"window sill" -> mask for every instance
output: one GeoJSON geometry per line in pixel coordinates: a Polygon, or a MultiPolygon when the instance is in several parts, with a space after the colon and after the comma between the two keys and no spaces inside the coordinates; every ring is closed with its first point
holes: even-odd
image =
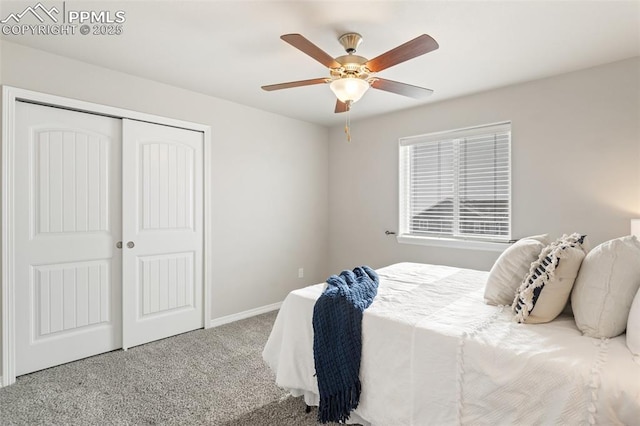
{"type": "Polygon", "coordinates": [[[396,236],[398,243],[420,245],[438,247],[442,247],[462,249],[479,250],[502,252],[509,247],[510,243],[506,242],[505,243],[469,240],[463,240],[448,238],[422,237],[403,235],[396,236]]]}

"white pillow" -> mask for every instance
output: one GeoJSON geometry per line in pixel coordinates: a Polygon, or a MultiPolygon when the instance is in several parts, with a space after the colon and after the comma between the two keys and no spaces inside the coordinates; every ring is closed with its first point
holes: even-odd
{"type": "Polygon", "coordinates": [[[573,234],[569,236],[564,236],[543,249],[539,256],[538,260],[532,263],[529,273],[519,288],[513,303],[512,307],[516,315],[516,320],[525,323],[544,323],[552,321],[563,311],[569,299],[571,291],[585,254],[581,245],[585,238],[579,234],[573,234]]]}
{"type": "Polygon", "coordinates": [[[640,357],[640,289],[636,294],[632,303],[627,323],[626,338],[627,346],[634,355],[640,357]]]}
{"type": "Polygon", "coordinates": [[[575,321],[579,329],[587,336],[601,338],[611,338],[623,333],[626,326],[632,302],[640,286],[640,243],[635,236],[627,236],[602,243],[589,252],[585,258],[577,278],[571,298],[575,321]]]}
{"type": "Polygon", "coordinates": [[[535,261],[544,247],[549,243],[548,235],[544,234],[524,238],[519,240],[506,249],[499,257],[491,268],[485,288],[484,298],[486,303],[492,305],[510,305],[517,289],[528,272],[531,263],[535,261]]]}

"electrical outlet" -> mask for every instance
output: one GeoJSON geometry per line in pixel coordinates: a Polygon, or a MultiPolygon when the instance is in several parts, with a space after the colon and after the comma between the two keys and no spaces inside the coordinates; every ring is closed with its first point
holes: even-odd
{"type": "Polygon", "coordinates": [[[299,268],[298,271],[298,278],[303,278],[304,276],[304,268],[299,268]]]}

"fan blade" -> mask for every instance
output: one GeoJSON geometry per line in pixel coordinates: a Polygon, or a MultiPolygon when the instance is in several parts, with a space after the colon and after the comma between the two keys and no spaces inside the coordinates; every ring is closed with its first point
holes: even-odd
{"type": "Polygon", "coordinates": [[[418,99],[422,99],[432,94],[433,90],[407,84],[385,79],[377,78],[371,85],[372,88],[418,99]]]}
{"type": "Polygon", "coordinates": [[[322,64],[329,68],[339,68],[340,64],[335,61],[334,58],[329,55],[303,36],[299,34],[287,34],[281,36],[281,39],[293,46],[322,64]]]}
{"type": "Polygon", "coordinates": [[[346,112],[349,110],[349,106],[348,104],[343,102],[338,99],[337,99],[335,108],[334,112],[337,113],[341,113],[346,112]]]}
{"type": "Polygon", "coordinates": [[[313,79],[298,81],[277,84],[262,86],[261,88],[266,91],[280,90],[289,88],[305,86],[319,84],[327,83],[328,78],[317,78],[313,79]]]}
{"type": "Polygon", "coordinates": [[[438,49],[439,45],[433,38],[426,34],[424,34],[416,38],[380,55],[366,63],[367,68],[373,72],[377,72],[432,51],[438,49]]]}

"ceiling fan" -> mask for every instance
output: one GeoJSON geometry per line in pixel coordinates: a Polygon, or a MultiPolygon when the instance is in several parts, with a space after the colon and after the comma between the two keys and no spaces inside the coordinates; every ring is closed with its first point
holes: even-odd
{"type": "Polygon", "coordinates": [[[305,80],[262,86],[262,90],[271,91],[296,87],[328,83],[338,99],[335,108],[336,113],[348,111],[353,103],[359,100],[370,87],[377,89],[418,99],[424,98],[434,92],[429,89],[377,77],[376,73],[405,61],[438,49],[439,45],[433,38],[426,34],[420,36],[380,55],[370,60],[355,54],[357,48],[362,41],[362,35],[355,33],[346,33],[339,37],[339,41],[348,54],[333,58],[300,34],[284,34],[280,38],[314,59],[329,68],[330,77],[305,80]]]}

